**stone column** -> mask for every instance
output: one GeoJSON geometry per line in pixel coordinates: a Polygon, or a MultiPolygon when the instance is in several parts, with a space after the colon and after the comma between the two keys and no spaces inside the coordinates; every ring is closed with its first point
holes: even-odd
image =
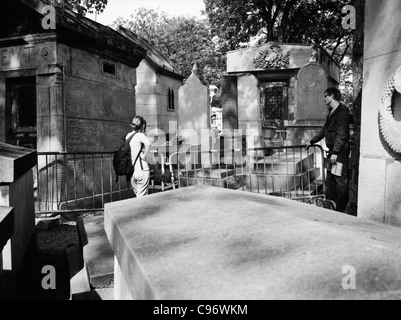
{"type": "MultiPolygon", "coordinates": [[[[258,79],[253,74],[246,74],[238,77],[238,116],[239,128],[246,137],[246,148],[259,148],[264,146],[260,116],[260,87],[258,79]]],[[[264,153],[260,152],[260,156],[264,153]]]]}
{"type": "MultiPolygon", "coordinates": [[[[50,65],[38,70],[37,91],[37,117],[38,145],[37,150],[40,152],[61,152],[66,150],[65,139],[65,119],[64,92],[63,81],[64,83],[63,67],[56,65],[50,65]]],[[[48,187],[39,190],[38,196],[41,207],[49,210],[58,209],[58,204],[62,201],[65,185],[64,181],[65,173],[65,165],[63,157],[59,156],[48,156],[47,159],[43,156],[38,156],[38,163],[39,175],[38,177],[39,185],[48,187]]]]}
{"type": "Polygon", "coordinates": [[[7,131],[6,124],[6,113],[5,115],[6,107],[6,82],[4,77],[0,76],[0,129],[0,142],[6,142],[6,129],[7,131]]]}
{"type": "Polygon", "coordinates": [[[238,129],[238,101],[237,80],[237,76],[222,76],[221,82],[222,88],[222,100],[223,122],[223,129],[227,129],[232,132],[236,129],[238,129]]]}
{"type": "MultiPolygon", "coordinates": [[[[385,87],[389,78],[401,65],[401,14],[401,2],[397,0],[378,1],[372,0],[366,0],[365,17],[364,78],[362,101],[360,161],[359,172],[358,217],[370,219],[394,225],[401,226],[401,190],[399,182],[401,178],[401,154],[393,151],[384,137],[379,124],[379,113],[381,102],[381,98],[385,92],[385,87]]],[[[392,105],[394,122],[398,133],[391,135],[392,139],[401,140],[400,112],[401,108],[400,94],[394,90],[392,105]]]]}
{"type": "Polygon", "coordinates": [[[38,151],[65,151],[65,120],[64,101],[63,82],[64,78],[63,71],[63,67],[52,65],[38,71],[37,90],[37,112],[38,122],[37,120],[38,140],[38,151]]]}

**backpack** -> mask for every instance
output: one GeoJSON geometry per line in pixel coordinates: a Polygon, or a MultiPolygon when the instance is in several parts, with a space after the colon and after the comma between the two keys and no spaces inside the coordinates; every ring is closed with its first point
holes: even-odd
{"type": "Polygon", "coordinates": [[[114,149],[113,156],[113,167],[115,171],[116,177],[116,182],[118,182],[118,176],[126,176],[128,182],[134,171],[134,167],[137,160],[142,150],[142,147],[136,158],[134,163],[132,163],[131,158],[131,153],[130,142],[136,134],[135,132],[127,141],[123,136],[123,141],[114,149]]]}

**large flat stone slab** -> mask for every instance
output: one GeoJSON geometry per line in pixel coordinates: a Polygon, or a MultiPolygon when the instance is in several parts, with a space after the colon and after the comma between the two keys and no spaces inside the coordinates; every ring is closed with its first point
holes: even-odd
{"type": "Polygon", "coordinates": [[[105,209],[105,230],[118,261],[117,268],[122,270],[116,274],[115,289],[122,287],[117,298],[156,299],[198,299],[205,300],[228,299],[401,299],[401,233],[399,228],[361,219],[309,205],[281,198],[205,186],[193,186],[136,199],[106,204],[105,209]],[[349,275],[346,266],[354,266],[356,290],[343,290],[343,278],[349,275]]]}
{"type": "Polygon", "coordinates": [[[0,142],[0,183],[11,183],[15,181],[23,175],[37,164],[37,152],[33,150],[17,146],[6,144],[0,142]]]}

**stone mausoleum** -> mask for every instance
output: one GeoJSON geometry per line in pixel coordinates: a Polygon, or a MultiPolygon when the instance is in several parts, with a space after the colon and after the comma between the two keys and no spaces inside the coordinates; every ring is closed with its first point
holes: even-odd
{"type": "Polygon", "coordinates": [[[223,129],[233,130],[238,129],[252,129],[255,133],[253,144],[257,147],[269,146],[275,143],[290,145],[305,143],[312,136],[323,126],[327,113],[327,108],[322,99],[325,89],[331,86],[338,87],[340,80],[340,67],[322,48],[309,45],[293,44],[281,44],[270,42],[264,44],[227,52],[227,75],[222,78],[223,129]]]}
{"type": "Polygon", "coordinates": [[[29,147],[42,151],[110,151],[129,128],[129,124],[135,114],[135,103],[136,69],[145,55],[145,49],[116,31],[85,18],[78,18],[74,13],[57,9],[55,29],[45,30],[42,26],[43,17],[42,8],[48,3],[44,1],[5,0],[1,2],[0,25],[0,141],[11,144],[29,147]]]}
{"type": "Polygon", "coordinates": [[[131,31],[121,26],[118,31],[146,50],[145,57],[140,63],[136,70],[137,77],[136,94],[136,114],[146,117],[148,132],[156,135],[159,129],[174,136],[177,132],[178,114],[178,93],[179,89],[183,83],[184,78],[173,63],[151,44],[131,31]]]}
{"type": "MultiPolygon", "coordinates": [[[[46,25],[49,0],[2,0],[0,4],[0,142],[35,149],[39,152],[110,152],[131,129],[130,124],[136,113],[147,118],[149,130],[159,129],[176,134],[178,120],[178,90],[184,79],[171,62],[147,42],[124,28],[115,30],[69,11],[55,7],[55,26],[46,25]]],[[[48,181],[59,183],[57,192],[45,186],[40,193],[41,200],[54,198],[57,204],[64,192],[74,194],[63,189],[79,186],[81,181],[69,181],[76,170],[83,170],[84,163],[79,159],[73,162],[62,163],[61,157],[57,158],[40,155],[38,159],[38,184],[49,185],[48,181]],[[56,169],[57,177],[52,177],[51,167],[56,169]],[[65,163],[70,167],[63,170],[65,163]]],[[[91,176],[112,180],[114,173],[111,164],[107,164],[103,171],[91,176]]],[[[86,175],[77,192],[78,196],[93,182],[86,175]]],[[[107,188],[114,189],[115,183],[109,182],[107,188]]]]}

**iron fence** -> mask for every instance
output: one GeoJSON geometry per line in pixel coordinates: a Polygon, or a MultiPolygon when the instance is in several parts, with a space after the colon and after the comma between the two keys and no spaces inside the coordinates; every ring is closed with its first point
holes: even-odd
{"type": "Polygon", "coordinates": [[[170,171],[174,173],[173,178],[173,187],[183,187],[193,185],[208,185],[220,187],[283,197],[304,202],[312,202],[314,198],[324,198],[325,180],[325,170],[323,166],[324,158],[324,151],[321,146],[315,145],[305,150],[305,145],[289,146],[224,150],[213,150],[197,153],[182,153],[178,152],[171,155],[169,159],[170,171]]]}
{"type": "MultiPolygon", "coordinates": [[[[35,179],[35,212],[42,214],[50,214],[56,212],[85,211],[102,210],[105,203],[123,200],[134,197],[134,193],[130,186],[130,182],[124,177],[117,178],[114,172],[112,161],[114,152],[38,152],[38,164],[35,169],[34,173],[35,179]]],[[[164,178],[165,173],[164,168],[164,157],[160,157],[155,150],[154,156],[161,158],[159,166],[154,170],[155,166],[152,167],[151,174],[150,192],[157,192],[167,190],[169,187],[164,178]],[[155,171],[159,178],[155,178],[155,171]]]]}
{"type": "MultiPolygon", "coordinates": [[[[325,174],[323,166],[324,153],[323,148],[317,145],[305,150],[304,146],[291,146],[263,148],[198,151],[191,147],[188,152],[177,152],[168,157],[155,151],[151,151],[155,165],[151,165],[151,176],[150,193],[158,192],[193,185],[208,185],[278,196],[306,202],[315,197],[323,197],[325,174]]],[[[123,200],[134,197],[134,193],[130,187],[130,182],[123,177],[116,179],[112,163],[113,152],[38,152],[38,163],[35,173],[36,186],[35,191],[35,199],[36,213],[49,214],[57,212],[84,211],[102,210],[105,203],[123,200]]]]}

